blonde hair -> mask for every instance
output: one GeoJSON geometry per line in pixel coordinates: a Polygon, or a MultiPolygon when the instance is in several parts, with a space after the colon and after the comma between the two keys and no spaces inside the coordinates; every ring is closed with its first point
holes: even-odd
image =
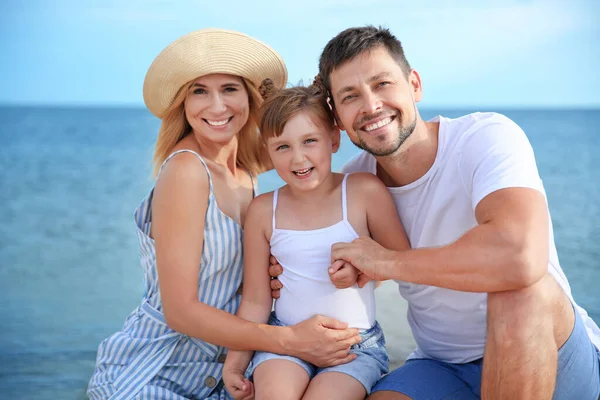
{"type": "MultiPolygon", "coordinates": [[[[260,117],[259,113],[263,100],[258,91],[250,81],[242,77],[244,85],[248,93],[249,107],[249,115],[247,121],[238,134],[238,151],[236,156],[238,165],[245,169],[255,176],[268,169],[270,165],[270,159],[259,136],[258,126],[260,117]]],[[[171,153],[176,144],[189,134],[192,130],[185,115],[184,102],[187,94],[195,79],[183,85],[177,93],[172,103],[167,110],[162,120],[157,139],[153,159],[153,168],[154,176],[157,176],[161,166],[165,160],[171,153]]]]}

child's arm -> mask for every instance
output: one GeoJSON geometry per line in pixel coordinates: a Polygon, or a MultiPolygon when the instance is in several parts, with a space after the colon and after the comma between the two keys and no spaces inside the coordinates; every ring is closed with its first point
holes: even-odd
{"type": "Polygon", "coordinates": [[[367,220],[368,228],[372,238],[374,240],[387,249],[397,251],[404,251],[410,249],[410,244],[394,203],[392,198],[388,190],[382,182],[374,175],[365,173],[360,173],[360,185],[362,189],[359,193],[364,197],[363,201],[366,206],[367,220]]]}
{"type": "MultiPolygon", "coordinates": [[[[387,249],[399,251],[408,250],[410,246],[391,196],[384,184],[374,175],[367,173],[354,173],[348,180],[349,201],[358,209],[363,210],[366,215],[367,226],[372,239],[387,249]]],[[[353,266],[343,260],[332,259],[332,264],[329,268],[331,280],[336,287],[341,289],[349,287],[357,283],[360,288],[372,279],[368,276],[363,274],[353,266]]],[[[379,286],[380,282],[375,282],[375,287],[379,286]]]]}
{"type": "MultiPolygon", "coordinates": [[[[269,262],[270,246],[266,231],[272,218],[272,197],[267,195],[262,195],[253,200],[248,210],[244,225],[244,273],[242,301],[239,309],[236,315],[246,320],[257,323],[267,323],[272,306],[272,299],[270,291],[270,278],[267,267],[269,262]]],[[[253,351],[236,351],[230,350],[225,363],[223,377],[227,388],[234,397],[241,398],[243,394],[249,395],[252,389],[251,383],[244,377],[244,373],[253,355],[253,351]]]]}

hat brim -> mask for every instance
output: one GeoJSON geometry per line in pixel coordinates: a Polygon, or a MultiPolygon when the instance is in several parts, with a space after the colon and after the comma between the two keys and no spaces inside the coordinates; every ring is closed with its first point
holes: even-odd
{"type": "Polygon", "coordinates": [[[264,79],[270,78],[277,88],[281,88],[287,83],[287,70],[284,62],[277,52],[267,45],[242,33],[221,29],[210,28],[195,31],[181,37],[170,44],[155,58],[146,75],[143,87],[143,95],[146,106],[157,118],[162,118],[167,110],[171,105],[177,93],[183,85],[192,80],[209,74],[218,73],[229,74],[244,77],[258,87],[264,79]]]}

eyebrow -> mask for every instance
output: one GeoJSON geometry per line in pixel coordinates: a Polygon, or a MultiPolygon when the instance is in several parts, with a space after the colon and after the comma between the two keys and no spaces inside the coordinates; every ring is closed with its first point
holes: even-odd
{"type": "MultiPolygon", "coordinates": [[[[391,72],[385,71],[370,77],[370,78],[367,79],[367,82],[371,83],[382,79],[391,76],[391,72]]],[[[342,87],[336,94],[336,96],[340,96],[345,93],[351,91],[355,89],[355,87],[351,85],[347,85],[349,86],[342,87]]]]}
{"type": "MultiPolygon", "coordinates": [[[[236,82],[229,82],[221,85],[219,86],[222,87],[241,87],[241,84],[240,84],[236,82]]],[[[203,84],[196,82],[191,86],[194,87],[206,88],[207,86],[203,84]]]]}
{"type": "MultiPolygon", "coordinates": [[[[281,139],[281,137],[279,136],[273,136],[271,141],[270,140],[270,145],[276,145],[285,144],[289,142],[289,140],[281,139]]],[[[305,133],[300,136],[301,139],[305,139],[308,137],[317,136],[319,135],[318,131],[308,131],[310,132],[305,133]]]]}

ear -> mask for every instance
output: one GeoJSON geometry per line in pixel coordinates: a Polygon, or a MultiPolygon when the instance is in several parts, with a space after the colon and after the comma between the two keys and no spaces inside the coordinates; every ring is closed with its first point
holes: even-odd
{"type": "Polygon", "coordinates": [[[339,129],[340,130],[344,130],[345,132],[345,129],[340,119],[335,107],[333,105],[332,109],[335,119],[337,126],[339,129]]]}
{"type": "Polygon", "coordinates": [[[331,134],[332,146],[332,153],[336,153],[338,150],[340,146],[340,128],[337,126],[335,126],[331,134]]]}
{"type": "Polygon", "coordinates": [[[423,93],[423,89],[420,76],[416,70],[412,69],[409,74],[408,78],[408,82],[411,88],[411,91],[415,102],[420,102],[422,98],[423,93]]]}

